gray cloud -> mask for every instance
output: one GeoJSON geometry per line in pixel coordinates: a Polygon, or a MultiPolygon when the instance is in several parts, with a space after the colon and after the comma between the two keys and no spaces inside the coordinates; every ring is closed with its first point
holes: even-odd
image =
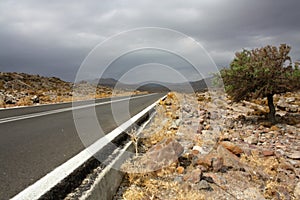
{"type": "MultiPolygon", "coordinates": [[[[1,0],[0,5],[0,71],[16,71],[60,77],[66,80],[73,80],[78,68],[88,53],[98,44],[113,35],[132,28],[153,26],[173,29],[193,37],[196,41],[200,42],[212,57],[218,66],[227,66],[233,57],[235,52],[245,48],[254,48],[269,44],[278,45],[282,43],[289,43],[292,47],[291,55],[294,60],[300,60],[300,39],[299,35],[300,29],[299,14],[300,2],[296,0],[254,0],[250,1],[230,0],[207,0],[199,1],[195,0],[187,1],[174,0],[154,1],[150,0],[134,1],[111,1],[107,0],[103,1],[92,0],[82,1],[60,0],[55,1],[29,0],[20,1],[12,0],[1,0]]],[[[137,63],[131,58],[126,60],[126,65],[137,63]]],[[[139,54],[137,60],[143,60],[143,55],[139,54]]],[[[162,55],[162,60],[171,58],[162,55]]],[[[181,66],[183,73],[189,73],[181,66]]],[[[107,51],[113,51],[113,47],[107,51]]]]}

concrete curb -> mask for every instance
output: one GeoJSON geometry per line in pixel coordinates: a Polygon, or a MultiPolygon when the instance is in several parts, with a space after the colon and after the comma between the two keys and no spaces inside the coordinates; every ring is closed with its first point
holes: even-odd
{"type": "MultiPolygon", "coordinates": [[[[130,155],[125,152],[132,152],[134,151],[134,147],[133,142],[129,141],[120,152],[118,156],[107,166],[103,169],[103,171],[99,174],[91,188],[83,194],[81,198],[78,199],[83,200],[109,200],[113,199],[114,196],[121,183],[124,176],[124,172],[118,170],[123,163],[128,159],[130,155]]],[[[154,110],[153,113],[149,118],[139,129],[137,134],[140,134],[149,123],[156,113],[154,110]]]]}

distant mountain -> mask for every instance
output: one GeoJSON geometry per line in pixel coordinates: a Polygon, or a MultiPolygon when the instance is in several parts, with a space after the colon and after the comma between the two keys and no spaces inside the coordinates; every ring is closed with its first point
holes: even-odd
{"type": "Polygon", "coordinates": [[[114,85],[116,85],[118,81],[112,78],[104,78],[100,79],[100,81],[96,84],[103,86],[111,87],[112,88],[116,86],[114,85]]]}
{"type": "MultiPolygon", "coordinates": [[[[116,80],[112,78],[104,78],[106,79],[101,79],[98,83],[98,85],[114,88],[118,82],[118,88],[121,89],[127,89],[131,90],[133,89],[137,89],[141,91],[156,92],[164,92],[172,90],[172,91],[185,92],[191,92],[195,91],[196,92],[200,92],[206,89],[207,89],[207,83],[211,83],[212,79],[212,78],[203,79],[198,81],[189,82],[183,83],[170,83],[162,82],[152,83],[148,83],[144,85],[141,86],[132,84],[127,84],[119,82],[116,80]],[[193,91],[190,90],[193,89],[193,91]]],[[[96,84],[96,79],[92,82],[96,84]]]]}
{"type": "Polygon", "coordinates": [[[170,90],[170,89],[162,85],[154,83],[148,83],[150,84],[146,84],[137,88],[137,90],[141,91],[156,92],[169,92],[170,90]]]}

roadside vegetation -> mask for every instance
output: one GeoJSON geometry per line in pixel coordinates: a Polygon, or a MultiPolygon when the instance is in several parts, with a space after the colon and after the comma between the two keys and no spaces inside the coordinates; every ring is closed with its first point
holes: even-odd
{"type": "Polygon", "coordinates": [[[231,63],[229,68],[225,68],[221,70],[221,76],[224,83],[226,92],[232,97],[233,101],[237,102],[244,100],[262,98],[266,97],[267,99],[269,111],[267,117],[272,123],[276,123],[276,111],[273,98],[275,94],[280,94],[288,92],[292,92],[300,89],[300,72],[298,63],[293,63],[289,55],[291,47],[285,44],[283,44],[278,47],[274,46],[267,46],[251,50],[244,49],[242,52],[237,52],[234,59],[231,63]]]}
{"type": "Polygon", "coordinates": [[[175,199],[241,199],[246,200],[261,199],[300,199],[300,87],[300,75],[299,64],[292,61],[289,55],[291,47],[283,44],[278,47],[268,46],[252,50],[244,50],[237,53],[229,68],[222,69],[217,81],[222,79],[227,93],[222,97],[218,96],[218,91],[209,91],[197,93],[197,107],[193,103],[192,94],[176,93],[169,93],[165,101],[161,101],[157,108],[157,114],[148,128],[142,133],[143,137],[138,144],[140,154],[126,161],[121,168],[127,173],[114,200],[175,199]]]}

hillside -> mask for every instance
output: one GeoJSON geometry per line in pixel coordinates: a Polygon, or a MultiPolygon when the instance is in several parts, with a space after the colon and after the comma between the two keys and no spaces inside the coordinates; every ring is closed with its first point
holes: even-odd
{"type": "Polygon", "coordinates": [[[67,102],[72,100],[73,96],[73,86],[80,89],[80,93],[78,98],[77,95],[75,100],[96,98],[107,97],[112,94],[112,89],[108,87],[102,86],[97,86],[96,96],[94,93],[94,87],[90,84],[86,82],[82,82],[75,85],[73,83],[64,81],[56,77],[45,77],[38,75],[31,75],[23,73],[9,72],[0,72],[0,107],[4,107],[21,106],[37,104],[44,104],[60,102],[67,102]]]}

